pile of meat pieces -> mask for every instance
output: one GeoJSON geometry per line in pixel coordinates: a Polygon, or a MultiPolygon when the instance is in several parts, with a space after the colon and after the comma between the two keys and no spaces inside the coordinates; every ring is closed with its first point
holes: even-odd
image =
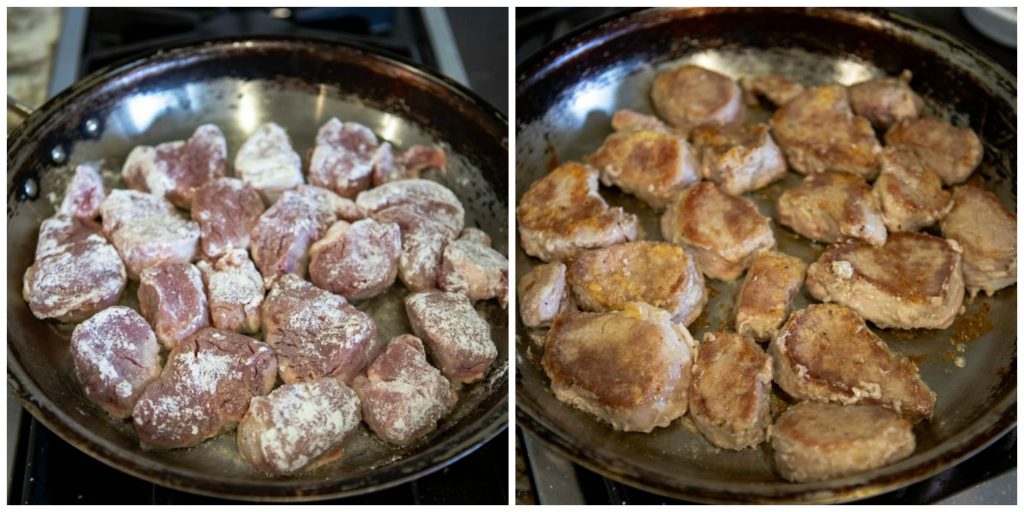
{"type": "Polygon", "coordinates": [[[518,202],[517,219],[523,251],[543,261],[518,280],[520,319],[559,400],[605,420],[616,430],[649,432],[687,414],[708,442],[725,449],[744,450],[770,440],[780,475],[792,481],[823,480],[886,465],[911,455],[914,449],[913,423],[932,419],[936,397],[911,361],[894,352],[868,327],[946,329],[963,310],[964,292],[991,294],[1016,282],[1015,217],[993,193],[965,183],[982,159],[982,146],[974,132],[923,114],[923,101],[909,86],[910,74],[855,84],[808,87],[779,76],[745,77],[739,81],[692,64],[661,71],[650,90],[655,115],[620,109],[611,118],[613,132],[583,163],[567,162],[533,183],[518,202]],[[771,222],[745,194],[782,180],[790,169],[805,176],[802,183],[780,193],[775,220],[802,237],[830,244],[814,263],[777,251],[771,222]],[[736,332],[707,332],[698,344],[687,329],[707,303],[706,278],[733,281],[742,277],[732,310],[736,332]],[[599,183],[633,195],[660,213],[661,241],[643,240],[636,215],[610,205],[600,196],[599,183]],[[775,109],[769,124],[745,124],[745,106],[775,109]],[[823,302],[791,313],[793,301],[805,283],[811,296],[823,302]],[[773,381],[784,391],[789,408],[780,414],[769,407],[773,381]],[[942,236],[920,232],[937,224],[942,236]]]}
{"type": "Polygon", "coordinates": [[[381,441],[401,447],[426,437],[455,406],[459,385],[483,379],[498,353],[489,327],[473,303],[495,298],[503,308],[507,304],[508,262],[482,230],[464,226],[465,209],[451,189],[418,176],[423,169],[446,166],[444,150],[420,145],[399,153],[360,124],[330,119],[319,132],[305,177],[286,131],[273,123],[259,127],[239,150],[230,178],[225,137],[215,125],[201,125],[188,140],[134,148],[121,172],[128,189],[106,189],[97,165],[78,166],[57,214],[42,223],[35,261],[24,277],[24,296],[36,317],[77,323],[71,343],[75,372],[88,398],[119,420],[131,417],[144,449],[186,448],[237,428],[239,454],[257,469],[273,474],[293,474],[339,459],[346,441],[363,420],[381,441]],[[404,303],[414,333],[381,341],[375,321],[352,304],[384,294],[399,278],[409,291],[404,303]],[[138,281],[138,310],[118,305],[128,280],[138,281]]]}

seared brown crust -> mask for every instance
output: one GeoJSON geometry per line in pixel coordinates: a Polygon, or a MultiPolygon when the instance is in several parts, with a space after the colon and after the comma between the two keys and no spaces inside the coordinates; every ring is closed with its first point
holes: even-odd
{"type": "Polygon", "coordinates": [[[598,150],[584,159],[601,171],[601,182],[607,186],[616,186],[625,192],[634,195],[655,208],[664,208],[678,192],[700,179],[693,151],[685,139],[661,131],[642,130],[634,131],[616,132],[608,136],[598,150]]]}
{"type": "Polygon", "coordinates": [[[883,221],[890,231],[914,231],[929,226],[948,213],[953,204],[950,193],[942,189],[942,180],[926,167],[911,148],[904,146],[892,146],[884,149],[881,158],[881,174],[875,182],[873,190],[880,208],[883,221]]]}
{"type": "Polygon", "coordinates": [[[830,246],[807,271],[807,287],[814,297],[826,302],[834,302],[850,307],[866,319],[881,327],[942,329],[948,327],[960,310],[964,293],[964,286],[961,271],[961,250],[957,244],[927,234],[903,232],[897,232],[890,235],[885,245],[875,248],[860,240],[850,240],[830,246]]]}
{"type": "Polygon", "coordinates": [[[884,128],[899,120],[917,118],[923,108],[923,100],[908,86],[912,76],[910,70],[905,70],[898,78],[877,79],[858,83],[849,87],[850,102],[853,110],[857,115],[865,117],[875,125],[884,128]]]}
{"type": "Polygon", "coordinates": [[[704,125],[721,125],[728,124],[741,120],[744,114],[740,88],[731,78],[695,65],[685,65],[660,73],[655,79],[651,92],[651,97],[655,110],[662,119],[679,128],[689,128],[704,125]]]}
{"type": "Polygon", "coordinates": [[[944,236],[959,243],[963,251],[963,271],[964,281],[972,296],[982,289],[989,296],[999,290],[1016,282],[1016,249],[1015,238],[1017,230],[1015,213],[1009,212],[998,198],[990,192],[971,186],[961,186],[954,189],[952,210],[942,220],[940,225],[944,236]]]}
{"type": "Polygon", "coordinates": [[[832,243],[851,237],[864,239],[873,245],[882,245],[886,239],[886,231],[880,212],[877,200],[870,187],[861,177],[847,173],[827,172],[807,176],[799,186],[784,191],[779,197],[777,203],[778,221],[808,239],[832,243]]]}
{"type": "Polygon", "coordinates": [[[701,271],[708,277],[725,280],[735,280],[750,263],[756,254],[775,246],[775,241],[768,218],[762,215],[755,204],[748,199],[727,194],[711,182],[701,182],[682,192],[661,218],[661,232],[666,240],[686,246],[695,258],[701,271]]]}
{"type": "Polygon", "coordinates": [[[744,77],[740,78],[739,82],[744,91],[744,98],[746,103],[751,106],[756,106],[760,104],[760,98],[764,98],[776,107],[784,105],[804,91],[804,87],[799,83],[777,75],[756,75],[758,76],[744,77]]]}
{"type": "Polygon", "coordinates": [[[770,429],[770,433],[776,466],[782,476],[788,480],[799,482],[828,479],[884,466],[906,458],[915,450],[915,439],[911,424],[888,409],[870,405],[846,406],[813,402],[804,402],[786,410],[770,429]]]}
{"type": "Polygon", "coordinates": [[[774,337],[785,320],[792,302],[803,282],[807,264],[798,258],[776,251],[766,251],[759,254],[753,261],[737,294],[735,305],[737,332],[754,338],[759,341],[766,341],[774,337]]]}
{"type": "Polygon", "coordinates": [[[885,138],[888,146],[902,145],[911,146],[927,167],[938,175],[947,186],[964,182],[971,174],[981,161],[983,154],[983,148],[977,135],[969,128],[957,128],[942,120],[932,117],[904,120],[897,123],[887,132],[885,138]]]}
{"type": "Polygon", "coordinates": [[[582,309],[592,311],[622,310],[629,302],[644,302],[665,310],[673,316],[673,320],[688,325],[699,315],[707,299],[704,278],[697,269],[694,259],[680,246],[662,242],[637,241],[620,244],[607,248],[583,252],[573,260],[567,274],[568,281],[582,309]]]}
{"type": "Polygon", "coordinates": [[[626,213],[620,208],[610,208],[597,192],[598,171],[588,166],[574,162],[567,162],[532,184],[520,200],[516,212],[522,245],[526,253],[546,261],[564,259],[586,249],[608,246],[637,239],[637,219],[635,215],[626,213]]]}
{"type": "Polygon", "coordinates": [[[728,193],[737,195],[761,188],[782,178],[788,169],[781,151],[769,134],[770,128],[767,124],[754,124],[735,129],[727,129],[716,127],[702,127],[691,132],[691,139],[698,155],[701,176],[721,186],[728,193]]]}
{"type": "Polygon", "coordinates": [[[631,303],[621,312],[599,313],[573,313],[557,318],[548,335],[542,365],[551,381],[552,390],[560,400],[606,420],[617,430],[649,432],[656,427],[664,427],[686,412],[694,349],[692,339],[684,327],[671,323],[668,313],[643,303],[631,303]]]}
{"type": "Polygon", "coordinates": [[[673,133],[681,137],[685,138],[687,134],[683,131],[672,128],[653,115],[644,114],[628,109],[621,109],[614,112],[612,116],[611,123],[613,130],[620,132],[640,130],[660,131],[669,133],[673,133]]]}
{"type": "Polygon", "coordinates": [[[805,174],[810,174],[828,171],[840,171],[852,173],[871,180],[876,174],[881,149],[868,119],[852,114],[846,89],[840,85],[827,85],[808,89],[776,111],[772,119],[772,135],[786,155],[788,163],[795,171],[805,174]]]}
{"type": "Polygon", "coordinates": [[[936,396],[920,378],[916,365],[908,359],[892,352],[886,343],[873,333],[859,316],[849,308],[832,304],[814,304],[805,309],[794,312],[770,345],[768,352],[773,357],[775,382],[792,397],[800,399],[836,402],[846,404],[865,403],[883,405],[915,420],[932,418],[936,396]]]}
{"type": "Polygon", "coordinates": [[[771,358],[749,337],[733,333],[706,333],[694,365],[690,394],[690,411],[696,425],[708,441],[720,447],[735,450],[756,446],[765,440],[770,422],[769,399],[771,394],[772,368],[771,358]]]}

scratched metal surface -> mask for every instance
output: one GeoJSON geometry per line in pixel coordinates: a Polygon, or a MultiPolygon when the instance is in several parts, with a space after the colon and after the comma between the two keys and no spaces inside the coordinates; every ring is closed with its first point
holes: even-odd
{"type": "MultiPolygon", "coordinates": [[[[8,187],[8,357],[25,372],[13,375],[9,365],[8,386],[20,393],[32,413],[75,446],[125,471],[181,490],[246,499],[293,500],[361,493],[395,484],[450,463],[502,430],[506,421],[508,314],[493,301],[478,303],[477,309],[490,323],[499,354],[484,380],[460,387],[458,404],[433,433],[405,448],[396,448],[379,441],[363,424],[345,447],[344,457],[314,470],[287,477],[268,476],[247,465],[238,454],[233,431],[189,449],[142,451],[130,422],[117,422],[87,400],[73,373],[68,344],[73,325],[35,320],[21,297],[22,276],[32,260],[40,222],[51,215],[75,164],[100,160],[107,186],[122,186],[119,173],[128,152],[133,146],[187,138],[198,124],[215,123],[226,133],[229,163],[242,143],[261,123],[274,121],[287,129],[305,170],[318,128],[331,117],[363,123],[398,147],[420,144],[441,144],[449,153],[449,167],[443,171],[432,171],[425,176],[451,188],[465,205],[467,226],[477,226],[491,235],[495,249],[507,254],[507,200],[497,191],[506,178],[504,157],[488,160],[487,147],[453,143],[457,135],[438,127],[420,124],[404,113],[403,98],[353,94],[341,85],[305,84],[273,77],[262,80],[217,75],[217,70],[203,80],[151,90],[129,89],[109,100],[111,106],[97,117],[103,129],[99,136],[70,141],[68,165],[44,165],[39,171],[9,164],[8,187]],[[26,181],[37,179],[39,195],[34,198],[20,194],[26,181]]],[[[407,290],[398,282],[382,295],[354,304],[375,319],[382,341],[411,331],[402,302],[407,290]]],[[[121,302],[137,308],[137,283],[130,283],[121,302]]],[[[387,72],[400,75],[402,70],[380,63],[387,72]]],[[[482,128],[478,137],[489,136],[482,128]]],[[[472,110],[468,100],[462,108],[472,110]]]]}
{"type": "MultiPolygon", "coordinates": [[[[606,475],[655,492],[699,501],[845,501],[873,495],[925,478],[984,445],[1015,422],[1016,364],[1016,285],[990,296],[965,301],[966,310],[949,329],[904,331],[871,328],[896,351],[917,361],[922,377],[938,395],[934,420],[916,425],[917,448],[911,457],[888,467],[825,482],[798,484],[783,481],[774,471],[769,444],[738,452],[718,449],[703,439],[687,417],[649,434],[614,432],[605,424],[556,400],[538,363],[540,351],[519,322],[517,330],[517,422],[568,457],[606,475]]],[[[836,50],[831,53],[811,52],[799,47],[773,47],[688,43],[659,57],[643,60],[588,46],[584,35],[574,48],[586,48],[596,55],[574,56],[572,66],[585,67],[587,72],[562,90],[547,92],[556,98],[546,110],[517,113],[516,198],[558,162],[577,160],[596,149],[610,132],[610,114],[621,107],[652,113],[647,94],[658,68],[693,62],[736,78],[746,74],[777,73],[811,84],[838,82],[847,85],[870,78],[898,74],[899,70],[883,70],[854,54],[836,50]],[[603,57],[614,63],[603,67],[594,60],[603,57]]],[[[985,160],[973,179],[996,193],[1012,211],[1016,211],[1014,150],[987,139],[985,160]]],[[[734,329],[733,302],[741,279],[734,282],[706,280],[712,295],[702,315],[689,328],[697,340],[710,331],[734,329]]],[[[657,211],[616,189],[603,187],[600,192],[611,203],[639,216],[645,239],[661,240],[657,211]]],[[[932,93],[932,87],[913,82],[914,87],[925,96],[928,112],[959,124],[976,126],[979,120],[932,93]]],[[[802,238],[773,222],[778,248],[811,263],[826,247],[802,238]]],[[[782,191],[799,183],[802,177],[791,171],[783,181],[746,195],[756,203],[762,213],[774,218],[776,200],[782,191]]],[[[540,261],[527,256],[516,244],[516,274],[521,277],[540,261]]],[[[787,405],[777,387],[772,403],[775,416],[787,405]]],[[[794,306],[799,309],[814,301],[804,286],[794,306]]],[[[660,22],[640,13],[633,28],[660,22]]],[[[766,120],[770,113],[750,110],[752,120],[766,120]]],[[[519,95],[539,94],[521,83],[519,95]]],[[[621,27],[615,26],[604,33],[615,34],[621,27]]],[[[1002,129],[1015,131],[1015,123],[1002,129]]]]}

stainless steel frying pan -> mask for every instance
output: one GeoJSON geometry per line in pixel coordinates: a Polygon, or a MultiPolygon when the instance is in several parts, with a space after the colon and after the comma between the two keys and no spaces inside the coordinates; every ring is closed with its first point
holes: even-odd
{"type": "MultiPolygon", "coordinates": [[[[8,261],[7,266],[8,386],[36,418],[73,445],[102,461],[141,478],[182,490],[244,499],[301,500],[366,492],[401,483],[451,463],[499,433],[507,424],[507,313],[491,303],[479,307],[490,323],[500,355],[485,380],[460,389],[457,409],[427,438],[401,450],[383,445],[364,428],[347,447],[343,459],[313,471],[283,478],[269,477],[249,467],[238,457],[232,433],[187,450],[141,451],[131,425],[114,421],[86,400],[72,372],[68,344],[70,326],[36,320],[21,297],[22,276],[32,260],[40,222],[50,215],[74,164],[102,159],[109,186],[117,184],[122,163],[133,146],[186,138],[200,123],[217,123],[227,136],[230,162],[244,139],[261,123],[272,121],[286,127],[298,152],[305,156],[320,125],[333,116],[362,123],[396,145],[441,144],[449,151],[449,169],[428,176],[452,188],[466,207],[467,226],[478,226],[492,236],[496,250],[507,253],[507,122],[503,116],[471,92],[445,78],[358,47],[306,39],[256,37],[218,41],[167,50],[152,57],[90,75],[37,110],[8,138],[8,261]]],[[[356,305],[376,319],[383,340],[410,330],[401,302],[402,292],[397,285],[387,294],[356,305]]],[[[129,287],[125,300],[132,300],[135,288],[129,287]]]]}
{"type": "MultiPolygon", "coordinates": [[[[1016,80],[990,60],[948,36],[891,13],[832,9],[770,9],[726,8],[633,11],[583,27],[537,53],[517,70],[516,197],[521,197],[531,183],[559,162],[578,159],[596,149],[610,132],[610,115],[619,107],[651,112],[648,95],[653,77],[662,66],[688,61],[735,77],[770,72],[793,77],[807,84],[850,83],[912,69],[914,88],[925,97],[929,112],[973,128],[985,143],[985,157],[974,179],[1016,210],[1016,80]]],[[[686,418],[649,434],[615,432],[594,418],[556,401],[538,363],[540,353],[527,337],[517,334],[517,424],[577,463],[610,477],[658,493],[691,500],[714,502],[835,502],[862,498],[922,480],[982,449],[1016,424],[1016,286],[966,302],[966,311],[950,329],[939,331],[876,330],[894,349],[915,359],[926,382],[939,394],[934,421],[916,426],[917,448],[911,457],[895,464],[858,475],[814,483],[789,483],[776,476],[769,445],[738,452],[717,449],[705,441],[686,418]]],[[[703,316],[689,327],[697,340],[707,331],[731,329],[732,305],[738,284],[709,280],[712,296],[703,316]]],[[[648,238],[659,238],[656,212],[614,189],[601,189],[607,200],[639,215],[648,238]]],[[[802,240],[777,224],[773,227],[780,249],[812,262],[825,247],[802,240]]],[[[774,203],[781,191],[801,181],[792,172],[785,181],[749,195],[766,215],[774,215],[774,203]]],[[[538,263],[517,249],[517,274],[521,276],[538,263]]],[[[804,292],[795,305],[800,309],[813,300],[804,292]]],[[[754,112],[755,119],[767,120],[767,112],[754,112]]]]}

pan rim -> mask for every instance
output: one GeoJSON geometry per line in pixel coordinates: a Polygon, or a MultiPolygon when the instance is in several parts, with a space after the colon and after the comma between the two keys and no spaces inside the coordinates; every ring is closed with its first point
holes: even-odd
{"type": "Polygon", "coordinates": [[[433,69],[419,65],[403,57],[384,53],[353,41],[328,39],[306,36],[284,35],[252,35],[219,37],[173,46],[143,57],[130,57],[96,70],[77,81],[41,105],[8,135],[8,155],[15,153],[26,134],[36,127],[55,107],[65,105],[95,87],[107,82],[113,77],[125,75],[134,70],[163,61],[172,62],[184,55],[198,57],[194,53],[210,52],[222,47],[233,46],[251,47],[257,45],[270,47],[283,45],[305,49],[312,45],[332,50],[352,51],[385,64],[405,71],[457,93],[476,107],[481,108],[498,122],[507,125],[507,116],[474,91],[433,69]]]}
{"type": "MultiPolygon", "coordinates": [[[[531,84],[544,78],[553,66],[551,60],[561,54],[557,50],[573,47],[573,41],[600,27],[625,22],[628,18],[654,16],[658,13],[686,11],[692,12],[705,11],[747,11],[765,8],[757,7],[717,7],[711,8],[691,7],[681,8],[661,7],[637,8],[625,8],[585,23],[571,30],[530,54],[523,62],[516,66],[516,98],[520,98],[531,84]]],[[[1001,65],[972,45],[957,38],[944,31],[899,13],[882,8],[813,7],[809,8],[781,7],[773,7],[769,9],[814,12],[831,12],[847,16],[867,16],[880,23],[885,23],[891,28],[910,29],[923,32],[969,55],[972,59],[997,76],[1003,82],[1012,84],[1014,96],[1016,92],[1016,77],[1001,65]]],[[[588,46],[578,45],[574,51],[584,51],[588,46]]],[[[517,115],[517,127],[520,122],[517,115]]]]}
{"type": "MultiPolygon", "coordinates": [[[[516,423],[546,446],[581,466],[617,481],[669,497],[717,503],[755,502],[772,503],[808,502],[829,503],[869,497],[923,480],[966,459],[999,439],[1016,425],[1016,378],[1005,396],[958,434],[918,455],[933,454],[908,469],[921,469],[918,473],[893,481],[871,484],[886,475],[898,473],[891,468],[902,468],[899,462],[858,476],[808,484],[794,484],[780,480],[770,489],[764,484],[722,487],[713,490],[695,485],[664,481],[652,482],[637,478],[637,468],[621,460],[597,459],[594,451],[575,441],[551,422],[538,403],[526,397],[518,385],[516,395],[516,423]],[[783,494],[778,491],[780,487],[793,488],[840,483],[854,480],[867,481],[859,485],[851,485],[826,495],[820,493],[827,488],[783,494]]],[[[757,10],[750,7],[727,7],[723,8],[627,8],[591,21],[572,30],[531,54],[517,68],[517,101],[534,92],[530,90],[557,71],[559,63],[579,52],[587,51],[621,35],[627,25],[657,23],[661,14],[683,11],[698,12],[733,12],[757,10]],[[592,37],[592,32],[602,31],[602,35],[592,37]]],[[[972,58],[980,68],[969,72],[990,73],[1009,89],[1015,110],[1016,78],[1003,67],[970,45],[940,30],[894,12],[879,9],[819,8],[775,8],[781,10],[816,13],[833,11],[832,18],[842,21],[854,17],[867,17],[887,27],[906,33],[934,38],[972,58]]],[[[543,116],[545,112],[535,112],[536,117],[523,120],[517,113],[516,122],[517,134],[525,126],[543,116]]],[[[522,341],[521,330],[517,327],[517,352],[522,341]]],[[[916,460],[912,457],[901,462],[916,460]]]]}
{"type": "MultiPolygon", "coordinates": [[[[251,501],[307,501],[350,496],[389,488],[437,471],[459,460],[495,437],[507,428],[509,404],[507,370],[493,389],[502,396],[447,440],[400,459],[397,464],[385,464],[353,477],[330,480],[314,477],[303,480],[272,480],[246,483],[242,480],[216,478],[184,468],[170,467],[137,457],[137,452],[122,449],[97,436],[62,412],[29,375],[9,341],[7,352],[8,387],[26,410],[45,426],[69,443],[98,460],[138,478],[186,492],[251,501]]],[[[255,45],[274,48],[350,52],[412,75],[418,80],[434,84],[454,94],[497,127],[505,127],[504,141],[507,146],[508,120],[502,112],[467,87],[433,70],[392,55],[385,55],[358,43],[300,36],[256,35],[216,38],[177,45],[148,56],[123,60],[89,74],[46,102],[8,135],[8,199],[12,198],[12,185],[17,169],[12,159],[25,151],[24,145],[50,121],[54,113],[114,79],[163,63],[176,63],[188,58],[200,58],[207,53],[232,47],[248,49],[255,45]]],[[[507,205],[507,196],[497,199],[507,205]]],[[[7,300],[21,300],[10,295],[7,300]]]]}

